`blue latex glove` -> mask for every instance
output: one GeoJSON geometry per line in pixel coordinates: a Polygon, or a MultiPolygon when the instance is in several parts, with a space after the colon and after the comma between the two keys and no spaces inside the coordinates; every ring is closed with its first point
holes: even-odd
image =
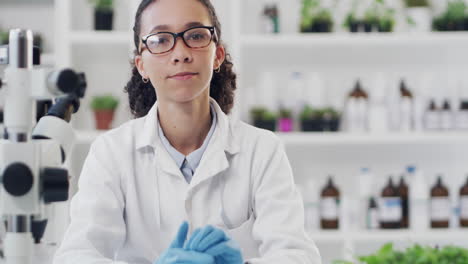
{"type": "Polygon", "coordinates": [[[214,264],[214,257],[208,254],[201,252],[192,251],[184,250],[183,247],[187,236],[188,230],[188,224],[185,220],[180,227],[176,236],[176,237],[172,242],[167,250],[156,260],[154,264],[214,264]]]}
{"type": "Polygon", "coordinates": [[[200,229],[196,229],[189,240],[184,244],[184,249],[189,250],[206,253],[214,257],[216,264],[242,264],[243,260],[241,252],[239,248],[236,243],[227,236],[223,230],[207,225],[206,227],[200,229]]]}
{"type": "Polygon", "coordinates": [[[216,264],[244,264],[243,259],[241,251],[239,247],[235,241],[230,239],[226,241],[218,244],[212,247],[205,251],[205,253],[210,255],[214,257],[216,264]]]}
{"type": "Polygon", "coordinates": [[[208,249],[216,245],[229,239],[223,230],[216,228],[210,225],[203,228],[196,229],[189,240],[184,244],[184,249],[189,250],[200,252],[204,252],[208,249]]]}

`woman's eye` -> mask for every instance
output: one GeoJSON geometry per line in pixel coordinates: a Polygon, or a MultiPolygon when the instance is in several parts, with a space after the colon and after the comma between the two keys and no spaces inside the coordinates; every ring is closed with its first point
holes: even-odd
{"type": "Polygon", "coordinates": [[[159,45],[167,43],[169,40],[166,38],[158,38],[158,40],[157,44],[161,44],[159,45]]]}
{"type": "Polygon", "coordinates": [[[201,34],[192,34],[191,36],[190,34],[190,39],[195,40],[201,40],[205,39],[205,35],[201,34]]]}

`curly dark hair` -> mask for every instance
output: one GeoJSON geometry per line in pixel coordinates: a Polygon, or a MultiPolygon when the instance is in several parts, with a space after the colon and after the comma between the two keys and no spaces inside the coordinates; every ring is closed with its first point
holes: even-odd
{"type": "MultiPolygon", "coordinates": [[[[219,72],[214,72],[213,76],[210,83],[210,96],[217,102],[224,113],[229,114],[234,102],[234,92],[236,89],[236,75],[233,69],[233,65],[230,54],[226,52],[226,57],[220,68],[219,72]]],[[[128,93],[130,109],[135,118],[145,116],[157,100],[155,90],[151,82],[145,83],[142,81],[142,77],[139,73],[134,63],[134,60],[131,61],[132,69],[132,76],[123,90],[128,93]]],[[[138,50],[140,40],[141,22],[141,17],[143,12],[149,5],[158,0],[142,0],[137,9],[135,19],[135,23],[133,28],[134,36],[135,51],[134,52],[135,56],[139,55],[138,50]]],[[[217,40],[216,45],[221,45],[221,26],[213,6],[209,0],[197,0],[207,8],[212,23],[215,28],[217,36],[217,40]]]]}

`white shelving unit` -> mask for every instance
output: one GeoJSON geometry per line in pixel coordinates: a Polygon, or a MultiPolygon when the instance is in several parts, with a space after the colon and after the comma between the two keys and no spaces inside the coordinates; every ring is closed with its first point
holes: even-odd
{"type": "Polygon", "coordinates": [[[245,34],[241,39],[241,44],[243,48],[255,47],[270,48],[304,47],[313,48],[328,47],[332,46],[336,48],[346,48],[358,46],[365,48],[384,48],[389,47],[402,46],[406,49],[429,47],[440,48],[441,44],[444,47],[459,47],[466,46],[468,42],[468,34],[465,32],[442,32],[420,33],[342,33],[290,33],[273,35],[259,34],[245,34]]]}
{"type": "MultiPolygon", "coordinates": [[[[231,1],[233,31],[235,62],[239,78],[238,108],[240,117],[247,121],[249,108],[262,96],[258,86],[259,77],[262,71],[271,71],[277,79],[270,92],[283,96],[282,92],[287,91],[287,78],[291,71],[317,72],[324,77],[332,106],[339,107],[344,104],[344,95],[353,87],[355,79],[360,78],[366,86],[369,74],[382,73],[389,75],[395,83],[402,77],[415,84],[414,77],[423,74],[449,79],[453,77],[464,78],[468,69],[468,55],[465,51],[468,41],[468,32],[458,32],[413,34],[404,32],[386,33],[363,33],[353,34],[345,32],[314,34],[297,32],[297,28],[300,1],[277,0],[280,10],[280,26],[282,33],[269,35],[260,33],[258,28],[262,5],[261,1],[231,1]]],[[[301,185],[312,181],[316,189],[310,192],[319,192],[324,184],[327,175],[332,175],[344,199],[355,196],[358,185],[356,178],[361,167],[370,167],[378,187],[375,193],[381,192],[380,188],[390,175],[399,177],[407,165],[415,165],[424,172],[429,187],[433,184],[435,175],[443,174],[453,202],[457,201],[457,193],[468,171],[464,157],[468,156],[468,131],[436,132],[422,132],[409,133],[362,134],[338,133],[311,133],[307,132],[277,133],[285,145],[297,183],[301,185]]],[[[351,255],[370,254],[387,242],[403,247],[416,243],[435,245],[440,242],[458,244],[466,247],[467,230],[451,229],[447,230],[405,231],[400,230],[382,231],[314,231],[310,233],[322,253],[324,264],[351,255]]],[[[433,82],[442,93],[449,89],[445,85],[433,82]]]]}
{"type": "Polygon", "coordinates": [[[422,132],[404,133],[392,132],[380,134],[366,133],[368,134],[358,133],[334,132],[318,133],[310,132],[276,133],[283,141],[288,146],[296,145],[309,146],[311,147],[319,145],[338,146],[342,145],[342,146],[385,145],[404,145],[408,146],[429,145],[435,145],[448,146],[454,144],[468,144],[468,131],[466,132],[422,132]]]}
{"type": "MultiPolygon", "coordinates": [[[[468,32],[415,34],[403,33],[373,34],[351,34],[342,32],[327,34],[301,34],[296,32],[298,18],[290,14],[298,14],[297,1],[280,0],[282,34],[276,35],[259,34],[256,29],[262,1],[235,0],[213,0],[223,27],[223,37],[233,58],[235,69],[238,74],[238,88],[233,116],[247,120],[248,109],[252,101],[256,101],[258,76],[264,70],[273,70],[281,79],[285,73],[293,70],[316,71],[330,78],[334,94],[343,94],[352,87],[352,83],[345,83],[369,72],[381,71],[408,77],[422,68],[434,73],[462,73],[468,71],[468,32]]],[[[321,187],[325,176],[332,173],[344,196],[349,196],[356,181],[353,176],[357,174],[360,167],[370,167],[379,180],[390,174],[401,173],[406,165],[415,164],[424,170],[430,183],[436,173],[445,172],[453,196],[468,168],[465,160],[468,155],[468,132],[392,133],[387,134],[307,133],[277,133],[285,144],[298,185],[313,179],[316,183],[317,189],[321,187]]],[[[121,92],[130,74],[129,62],[133,48],[133,36],[131,29],[138,0],[119,1],[116,30],[111,32],[96,32],[91,29],[92,16],[86,0],[55,0],[56,41],[55,62],[58,67],[72,67],[78,70],[87,70],[88,84],[87,96],[82,103],[83,107],[75,121],[78,132],[75,172],[79,173],[81,164],[86,156],[89,145],[101,132],[91,130],[93,118],[87,106],[90,97],[94,94],[112,92],[121,95],[121,112],[116,121],[117,125],[129,119],[126,95],[121,92]]],[[[358,244],[368,242],[377,247],[388,241],[420,241],[428,244],[442,240],[462,240],[468,236],[467,231],[451,230],[430,230],[426,232],[400,231],[346,232],[342,231],[330,232],[315,231],[310,233],[323,253],[325,260],[337,259],[350,248],[358,254],[369,249],[361,249],[358,244]]],[[[277,82],[280,90],[286,90],[284,79],[277,82]]]]}
{"type": "Polygon", "coordinates": [[[349,240],[359,242],[377,242],[382,243],[403,241],[416,242],[420,243],[424,242],[443,241],[449,239],[456,241],[466,241],[466,237],[468,236],[468,230],[457,230],[450,229],[446,230],[430,230],[425,232],[405,230],[385,230],[363,231],[350,231],[346,232],[340,231],[333,231],[309,232],[309,234],[317,243],[326,242],[340,242],[345,240],[349,240]]]}

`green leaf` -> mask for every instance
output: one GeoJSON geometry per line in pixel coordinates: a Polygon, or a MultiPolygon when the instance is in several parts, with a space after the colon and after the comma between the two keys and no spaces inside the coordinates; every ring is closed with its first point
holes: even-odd
{"type": "Polygon", "coordinates": [[[95,9],[102,10],[112,10],[114,5],[114,4],[113,0],[89,0],[90,3],[93,4],[95,9]]]}

